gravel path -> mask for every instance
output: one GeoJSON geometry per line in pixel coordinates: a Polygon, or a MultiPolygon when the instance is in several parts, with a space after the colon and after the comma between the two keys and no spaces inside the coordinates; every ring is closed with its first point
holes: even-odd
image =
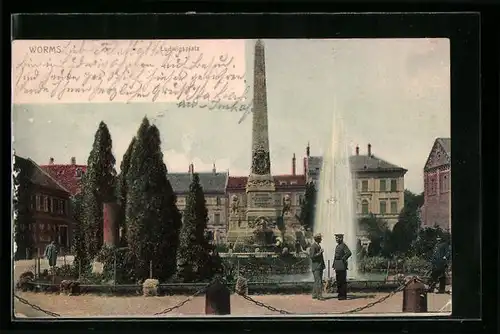
{"type": "MultiPolygon", "coordinates": [[[[63,317],[116,316],[122,317],[133,316],[145,316],[158,317],[154,314],[185,300],[188,296],[138,297],[120,297],[91,295],[71,296],[52,294],[26,292],[17,294],[32,303],[37,305],[44,309],[58,313],[63,317]]],[[[338,313],[368,304],[386,295],[382,293],[371,294],[367,293],[350,294],[350,299],[341,302],[334,298],[323,301],[315,301],[308,295],[263,295],[251,297],[260,302],[298,314],[338,313]]],[[[277,315],[277,313],[256,305],[236,295],[231,295],[231,314],[238,316],[250,316],[277,315]]],[[[362,314],[374,314],[401,313],[402,303],[402,293],[399,293],[383,302],[360,312],[362,314]]],[[[200,296],[193,299],[181,307],[164,316],[197,316],[204,315],[205,303],[205,296],[200,296]]],[[[451,305],[446,305],[450,301],[451,295],[428,294],[428,312],[451,312],[451,305]]]]}

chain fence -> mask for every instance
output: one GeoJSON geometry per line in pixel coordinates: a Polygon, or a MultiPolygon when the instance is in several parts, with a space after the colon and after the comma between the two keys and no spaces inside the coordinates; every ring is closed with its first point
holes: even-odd
{"type": "Polygon", "coordinates": [[[22,303],[36,310],[46,314],[52,317],[60,317],[61,315],[57,313],[50,311],[44,309],[37,305],[31,303],[27,300],[21,297],[16,294],[14,294],[14,298],[15,298],[22,303]]]}
{"type": "MultiPolygon", "coordinates": [[[[314,313],[317,314],[351,314],[358,313],[366,309],[368,309],[387,300],[405,289],[411,282],[419,282],[427,285],[427,282],[415,276],[407,279],[399,286],[391,292],[380,298],[363,306],[346,311],[333,313],[331,312],[326,312],[314,313]]],[[[170,313],[175,310],[178,309],[198,296],[206,292],[209,287],[216,282],[216,279],[182,301],[159,312],[154,313],[154,315],[164,315],[170,313]]],[[[264,308],[270,311],[285,315],[301,314],[277,308],[254,299],[246,294],[236,293],[237,295],[259,307],[264,308]]],[[[34,304],[14,293],[14,297],[20,302],[36,310],[44,313],[52,317],[60,317],[60,314],[46,310],[37,305],[34,304]]],[[[229,287],[226,281],[225,285],[229,288],[231,292],[235,292],[234,287],[229,287]]],[[[451,304],[451,299],[440,311],[442,311],[451,304]]],[[[451,295],[451,291],[447,292],[451,295]]]]}

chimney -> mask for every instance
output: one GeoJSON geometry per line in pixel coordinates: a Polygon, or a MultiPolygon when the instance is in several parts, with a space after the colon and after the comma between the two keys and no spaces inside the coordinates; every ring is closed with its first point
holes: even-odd
{"type": "Polygon", "coordinates": [[[296,157],[294,152],[292,160],[292,175],[294,175],[295,177],[296,173],[296,157]]]}
{"type": "Polygon", "coordinates": [[[359,146],[357,145],[355,149],[356,156],[359,156],[359,146]]]}
{"type": "Polygon", "coordinates": [[[372,156],[371,149],[371,144],[368,144],[368,156],[371,157],[372,156]]]}
{"type": "Polygon", "coordinates": [[[309,141],[306,149],[306,156],[309,157],[310,155],[310,148],[309,141]]]}
{"type": "Polygon", "coordinates": [[[303,161],[304,175],[307,176],[307,171],[308,159],[309,158],[305,157],[304,156],[303,161]]]}
{"type": "Polygon", "coordinates": [[[54,163],[54,158],[52,157],[50,157],[49,161],[49,165],[53,165],[54,163]]]}
{"type": "Polygon", "coordinates": [[[189,166],[189,173],[192,174],[194,173],[194,165],[192,162],[189,166]]]}
{"type": "Polygon", "coordinates": [[[213,163],[213,167],[212,171],[215,175],[217,172],[216,171],[216,167],[215,163],[213,163]]]}
{"type": "Polygon", "coordinates": [[[71,157],[71,163],[72,165],[76,165],[76,158],[75,157],[71,157]]]}

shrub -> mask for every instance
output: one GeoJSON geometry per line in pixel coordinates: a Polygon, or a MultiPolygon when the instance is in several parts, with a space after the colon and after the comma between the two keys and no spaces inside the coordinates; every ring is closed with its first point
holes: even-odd
{"type": "Polygon", "coordinates": [[[77,279],[79,275],[77,266],[73,264],[74,265],[69,265],[67,264],[60,267],[55,267],[54,269],[54,273],[55,275],[60,277],[65,278],[77,279]]]}
{"type": "Polygon", "coordinates": [[[135,275],[133,261],[133,254],[126,248],[115,248],[104,246],[101,250],[97,258],[99,262],[103,263],[103,279],[118,284],[122,284],[135,283],[137,279],[135,275]],[[116,274],[115,271],[115,260],[116,262],[116,274]]]}
{"type": "Polygon", "coordinates": [[[78,281],[68,280],[63,280],[60,284],[60,292],[66,294],[72,295],[76,295],[80,293],[80,284],[78,281]]]}
{"type": "Polygon", "coordinates": [[[235,290],[236,294],[244,296],[248,295],[248,280],[245,278],[241,276],[240,275],[237,279],[235,286],[235,290]]]}
{"type": "Polygon", "coordinates": [[[366,257],[362,259],[358,262],[358,266],[361,272],[366,272],[386,270],[387,270],[388,264],[389,264],[389,260],[383,257],[376,256],[374,257],[366,257]]]}
{"type": "Polygon", "coordinates": [[[143,284],[143,295],[146,296],[157,296],[158,294],[159,281],[156,279],[146,279],[143,284]]]}
{"type": "Polygon", "coordinates": [[[405,260],[404,265],[404,269],[405,273],[408,273],[420,275],[426,275],[429,271],[431,269],[431,265],[430,262],[429,262],[424,259],[420,257],[415,256],[405,260]]]}
{"type": "Polygon", "coordinates": [[[34,273],[30,271],[28,271],[22,273],[17,283],[16,284],[16,289],[20,290],[24,292],[33,290],[34,288],[33,284],[31,284],[34,280],[34,273]]]}

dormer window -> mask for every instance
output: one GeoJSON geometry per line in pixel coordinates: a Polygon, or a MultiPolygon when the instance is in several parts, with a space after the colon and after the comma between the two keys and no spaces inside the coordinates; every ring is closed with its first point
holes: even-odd
{"type": "Polygon", "coordinates": [[[281,185],[285,185],[288,183],[285,181],[280,181],[279,184],[281,185]]]}
{"type": "Polygon", "coordinates": [[[297,183],[297,181],[290,181],[290,185],[296,185],[297,183]]]}
{"type": "Polygon", "coordinates": [[[75,172],[75,176],[81,178],[83,176],[83,172],[81,168],[76,168],[75,172]]]}

